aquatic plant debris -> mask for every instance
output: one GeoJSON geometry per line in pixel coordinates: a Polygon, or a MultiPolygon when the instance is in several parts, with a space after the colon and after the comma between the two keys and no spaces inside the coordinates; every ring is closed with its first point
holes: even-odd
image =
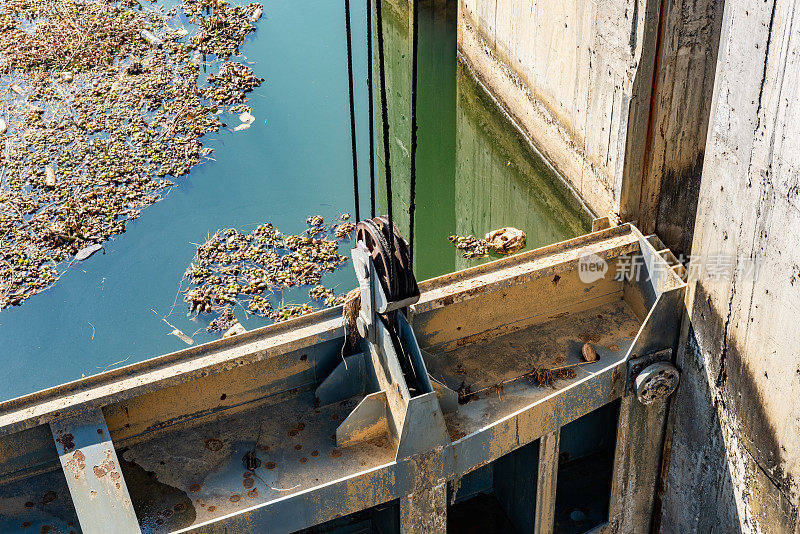
{"type": "Polygon", "coordinates": [[[127,221],[138,218],[143,208],[161,199],[174,184],[172,180],[186,174],[211,152],[199,142],[202,135],[221,129],[223,106],[246,101],[245,94],[262,83],[249,66],[236,62],[239,49],[263,11],[261,4],[234,5],[222,0],[185,0],[169,10],[148,0],[7,0],[0,4],[0,121],[4,133],[0,141],[0,309],[19,304],[56,282],[73,256],[125,231],[127,221]],[[200,70],[212,72],[204,82],[200,70]]]}
{"type": "Polygon", "coordinates": [[[462,257],[470,259],[475,258],[482,258],[488,256],[488,248],[484,239],[475,238],[473,235],[465,236],[452,235],[447,238],[457,249],[461,251],[462,257]]]}
{"type": "Polygon", "coordinates": [[[342,217],[332,224],[324,226],[322,216],[311,216],[307,222],[314,235],[285,235],[268,223],[260,225],[247,235],[231,228],[218,231],[196,249],[196,253],[184,276],[192,284],[184,293],[184,300],[188,305],[190,315],[208,314],[214,316],[206,330],[219,333],[226,331],[238,322],[234,310],[238,304],[249,313],[279,322],[317,311],[321,306],[332,307],[343,303],[346,295],[335,295],[333,290],[320,284],[323,274],[337,270],[347,262],[347,258],[339,253],[339,241],[351,239],[354,226],[347,232],[342,232],[342,217]],[[270,298],[279,296],[282,291],[297,286],[311,286],[308,302],[297,304],[282,304],[275,309],[270,298]]]}

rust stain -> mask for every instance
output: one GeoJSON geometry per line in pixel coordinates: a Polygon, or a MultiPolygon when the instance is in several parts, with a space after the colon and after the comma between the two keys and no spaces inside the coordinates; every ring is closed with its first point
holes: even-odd
{"type": "Polygon", "coordinates": [[[100,464],[93,467],[93,471],[95,475],[98,479],[105,477],[106,475],[115,472],[116,463],[111,459],[111,455],[110,451],[106,451],[106,459],[101,462],[100,464]]]}
{"type": "Polygon", "coordinates": [[[555,286],[557,285],[561,278],[557,273],[552,280],[552,284],[555,286]]]}
{"type": "Polygon", "coordinates": [[[272,470],[276,468],[276,463],[271,461],[265,463],[265,468],[269,470],[272,470]]]}
{"type": "Polygon", "coordinates": [[[30,527],[31,525],[31,523],[27,521],[23,522],[22,522],[20,526],[21,528],[26,529],[30,527]]]}
{"type": "Polygon", "coordinates": [[[183,503],[177,503],[174,507],[175,512],[178,513],[182,513],[186,511],[186,505],[183,503]]]}
{"type": "Polygon", "coordinates": [[[239,502],[241,500],[241,496],[237,494],[234,494],[230,496],[229,501],[233,503],[239,502]]]}
{"type": "Polygon", "coordinates": [[[333,449],[330,454],[331,457],[333,458],[337,458],[341,456],[342,454],[341,450],[337,449],[333,449]]]}
{"type": "Polygon", "coordinates": [[[621,349],[620,348],[617,344],[613,344],[609,345],[608,349],[613,352],[617,352],[621,349]]]}
{"type": "Polygon", "coordinates": [[[253,489],[249,491],[248,490],[247,496],[252,499],[258,496],[258,491],[257,489],[253,489]]]}
{"type": "Polygon", "coordinates": [[[55,501],[58,497],[57,493],[55,491],[49,490],[43,494],[41,501],[42,505],[48,504],[49,503],[55,501]]]}
{"type": "Polygon", "coordinates": [[[456,346],[458,347],[485,341],[519,330],[520,326],[511,326],[505,325],[505,326],[490,330],[474,334],[461,338],[456,341],[456,346]]]}
{"type": "Polygon", "coordinates": [[[251,478],[244,478],[242,482],[242,484],[245,489],[249,489],[253,487],[254,485],[254,480],[251,478]]]}
{"type": "Polygon", "coordinates": [[[582,333],[579,337],[579,339],[585,343],[598,343],[601,339],[600,335],[587,333],[582,333]]]}
{"type": "Polygon", "coordinates": [[[215,512],[217,508],[215,508],[217,507],[212,505],[207,508],[207,511],[211,513],[215,512]]]}
{"type": "Polygon", "coordinates": [[[24,503],[25,508],[33,508],[35,505],[35,503],[31,501],[28,501],[24,503]]]}
{"type": "Polygon", "coordinates": [[[294,448],[296,449],[294,450],[298,450],[298,451],[302,449],[302,445],[300,444],[296,444],[294,448]]]}
{"type": "Polygon", "coordinates": [[[72,472],[76,480],[80,478],[81,473],[85,470],[85,456],[79,448],[78,450],[74,451],[71,458],[65,463],[65,468],[72,472]]]}
{"type": "Polygon", "coordinates": [[[209,438],[204,441],[204,445],[207,450],[214,452],[218,451],[222,449],[224,445],[222,441],[217,438],[209,438]]]}
{"type": "Polygon", "coordinates": [[[193,493],[199,492],[201,488],[201,485],[196,483],[189,486],[189,491],[193,493]]]}
{"type": "Polygon", "coordinates": [[[319,455],[319,451],[317,450],[315,450],[311,452],[311,456],[313,457],[317,457],[319,455]]]}
{"type": "Polygon", "coordinates": [[[74,439],[73,434],[69,433],[63,433],[63,431],[59,431],[59,434],[55,441],[62,445],[64,454],[68,452],[75,448],[74,439]]]}
{"type": "Polygon", "coordinates": [[[622,380],[622,374],[619,369],[620,368],[616,368],[612,371],[611,378],[611,394],[613,398],[615,390],[616,391],[622,380]]]}

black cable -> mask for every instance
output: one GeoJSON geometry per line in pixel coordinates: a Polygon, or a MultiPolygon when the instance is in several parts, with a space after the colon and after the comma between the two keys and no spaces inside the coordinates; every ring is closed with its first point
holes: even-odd
{"type": "Polygon", "coordinates": [[[419,5],[418,0],[412,2],[413,15],[412,20],[413,27],[412,32],[412,78],[411,127],[410,181],[409,228],[409,258],[410,268],[413,268],[415,205],[416,171],[417,131],[417,89],[418,41],[418,9],[419,5]]]}
{"type": "Polygon", "coordinates": [[[349,0],[344,0],[345,10],[348,73],[349,95],[350,124],[354,190],[355,214],[357,222],[360,220],[359,196],[357,162],[357,150],[355,124],[354,99],[353,90],[353,74],[352,57],[351,38],[350,7],[349,0]]]}
{"type": "Polygon", "coordinates": [[[371,0],[367,0],[367,71],[368,101],[369,141],[370,189],[370,215],[373,219],[376,215],[376,187],[375,174],[374,151],[374,114],[373,89],[372,40],[372,9],[371,0]]]}
{"type": "Polygon", "coordinates": [[[385,78],[384,55],[384,44],[382,18],[381,0],[376,0],[376,17],[378,44],[379,68],[379,85],[380,91],[384,158],[389,230],[390,237],[389,241],[391,261],[388,262],[390,270],[389,276],[390,280],[394,278],[394,264],[395,262],[394,231],[392,201],[390,156],[389,129],[385,78]]]}

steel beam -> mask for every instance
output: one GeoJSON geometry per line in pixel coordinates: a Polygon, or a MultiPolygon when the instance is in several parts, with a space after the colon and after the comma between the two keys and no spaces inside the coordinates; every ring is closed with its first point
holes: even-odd
{"type": "Polygon", "coordinates": [[[131,533],[141,533],[140,529],[113,444],[102,411],[94,410],[70,412],[51,422],[50,427],[71,496],[84,534],[131,533]]]}
{"type": "Polygon", "coordinates": [[[548,534],[553,532],[557,483],[558,461],[560,445],[560,429],[540,437],[537,487],[535,509],[534,534],[548,534]]]}

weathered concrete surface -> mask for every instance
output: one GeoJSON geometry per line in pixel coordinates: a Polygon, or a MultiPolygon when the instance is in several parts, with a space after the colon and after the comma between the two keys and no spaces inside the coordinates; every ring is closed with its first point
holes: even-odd
{"type": "Polygon", "coordinates": [[[596,214],[619,213],[624,221],[634,221],[645,234],[656,232],[676,254],[689,253],[708,123],[721,22],[722,0],[612,0],[599,2],[542,0],[459,0],[458,47],[464,61],[596,214]]]}
{"type": "Polygon", "coordinates": [[[800,282],[800,109],[796,104],[800,87],[800,20],[796,2],[781,0],[742,0],[725,4],[710,128],[706,149],[692,252],[694,265],[721,266],[730,274],[708,276],[717,271],[706,269],[691,287],[689,312],[693,323],[679,361],[684,374],[674,405],[674,431],[661,520],[662,532],[799,532],[798,499],[800,492],[800,354],[797,341],[800,282]],[[755,274],[743,268],[754,258],[760,263],[755,274]]]}
{"type": "Polygon", "coordinates": [[[590,207],[599,214],[617,211],[626,160],[641,160],[641,142],[646,133],[659,0],[620,0],[601,2],[587,2],[583,0],[531,2],[527,0],[459,0],[458,48],[467,63],[557,169],[581,195],[590,207]]]}
{"type": "Polygon", "coordinates": [[[723,7],[723,0],[664,0],[660,14],[661,28],[655,67],[657,76],[653,83],[650,114],[641,178],[632,173],[628,181],[630,188],[623,187],[620,209],[623,220],[635,220],[644,234],[657,232],[662,241],[677,255],[689,253],[691,246],[712,96],[723,7]]]}

